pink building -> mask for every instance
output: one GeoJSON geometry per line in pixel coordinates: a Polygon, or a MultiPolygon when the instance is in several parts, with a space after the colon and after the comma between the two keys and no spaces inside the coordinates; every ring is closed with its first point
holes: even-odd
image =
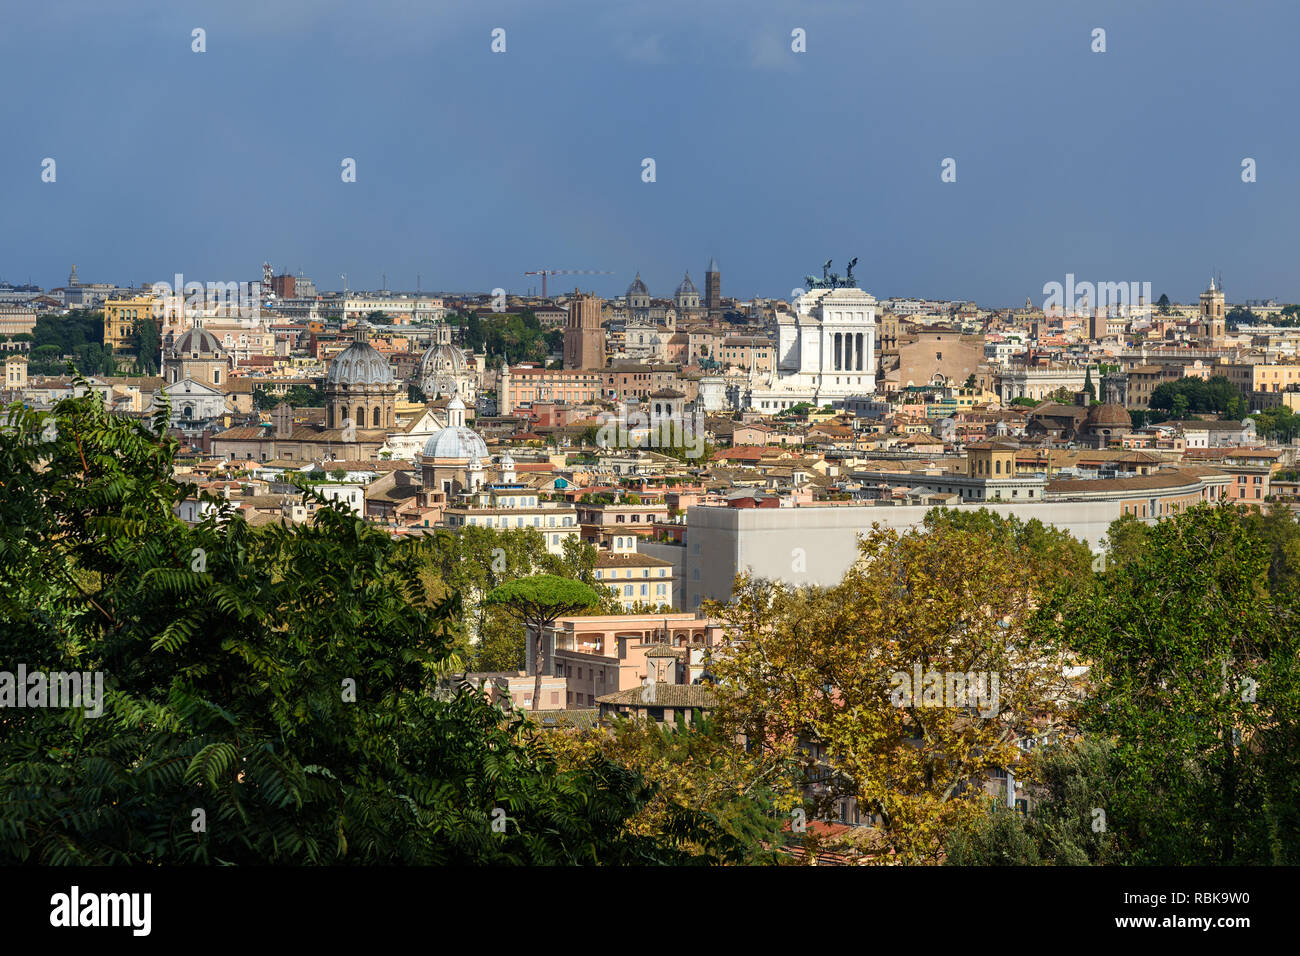
{"type": "MultiPolygon", "coordinates": [[[[722,627],[711,620],[688,612],[667,614],[578,616],[560,618],[544,635],[544,674],[565,680],[565,706],[576,709],[595,707],[599,697],[639,687],[647,680],[690,685],[704,676],[710,649],[722,641],[722,627]]],[[[533,668],[535,640],[530,636],[527,642],[529,673],[533,668]]]]}

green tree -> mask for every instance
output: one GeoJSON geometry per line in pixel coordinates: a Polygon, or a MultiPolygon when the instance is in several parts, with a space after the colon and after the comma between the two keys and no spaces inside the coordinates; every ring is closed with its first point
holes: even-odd
{"type": "Polygon", "coordinates": [[[1230,328],[1236,328],[1242,325],[1253,325],[1261,323],[1260,317],[1247,307],[1238,305],[1229,310],[1225,316],[1225,324],[1230,328]]]}
{"type": "Polygon", "coordinates": [[[1300,752],[1296,750],[1300,712],[1300,641],[1295,592],[1270,587],[1270,548],[1240,509],[1226,503],[1216,507],[1201,505],[1153,524],[1132,554],[1081,586],[1058,593],[1043,607],[1038,626],[1068,642],[1088,665],[1093,692],[1084,703],[1080,726],[1086,736],[1115,743],[1113,788],[1102,807],[1127,862],[1147,864],[1295,862],[1300,856],[1300,752]]]}
{"type": "Polygon", "coordinates": [[[132,337],[133,346],[142,372],[148,375],[156,375],[160,367],[161,355],[161,340],[157,325],[152,318],[146,318],[137,322],[132,337]]]}
{"type": "Polygon", "coordinates": [[[7,708],[0,724],[0,862],[97,865],[252,864],[624,864],[716,862],[739,858],[735,842],[708,813],[672,802],[661,828],[646,834],[628,826],[658,794],[635,772],[600,755],[564,770],[522,714],[501,710],[473,688],[448,681],[459,609],[456,594],[430,601],[420,579],[430,541],[395,538],[323,500],[311,526],[253,528],[220,500],[205,520],[191,527],[176,518],[176,507],[199,492],[170,478],[177,443],[165,434],[166,408],[150,422],[115,418],[94,395],[60,402],[52,415],[10,406],[0,437],[0,660],[25,663],[30,672],[96,672],[104,677],[103,717],[87,717],[82,707],[7,708]]]}
{"type": "Polygon", "coordinates": [[[1106,548],[1106,564],[1108,568],[1130,563],[1142,554],[1146,546],[1149,527],[1146,522],[1129,513],[1125,513],[1109,526],[1106,537],[1103,542],[1106,548]]]}
{"type": "Polygon", "coordinates": [[[532,710],[540,710],[544,660],[544,630],[562,616],[599,606],[601,600],[594,590],[581,582],[548,574],[541,574],[510,582],[491,591],[485,598],[486,605],[504,607],[527,631],[532,630],[535,636],[535,680],[532,710]]]}
{"type": "Polygon", "coordinates": [[[1091,365],[1086,369],[1085,376],[1084,391],[1088,394],[1089,404],[1097,402],[1097,397],[1096,388],[1093,382],[1091,365]]]}
{"type": "Polygon", "coordinates": [[[596,753],[637,772],[657,787],[656,796],[628,826],[635,832],[656,833],[667,821],[673,800],[705,810],[743,847],[746,864],[775,862],[773,847],[781,841],[782,821],[790,819],[791,810],[802,805],[797,762],[768,768],[706,714],[696,711],[688,726],[681,711],[672,725],[648,719],[618,719],[611,730],[594,728],[552,736],[560,766],[579,768],[596,753]]]}
{"type": "Polygon", "coordinates": [[[1116,771],[1115,749],[1111,743],[1080,738],[1039,749],[1031,759],[1034,766],[1033,781],[1029,786],[1031,809],[1026,816],[999,805],[989,813],[974,819],[969,826],[954,832],[946,845],[948,864],[965,866],[1054,864],[1070,866],[1125,863],[1114,831],[1108,827],[1104,808],[1113,806],[1111,781],[1116,771]]]}

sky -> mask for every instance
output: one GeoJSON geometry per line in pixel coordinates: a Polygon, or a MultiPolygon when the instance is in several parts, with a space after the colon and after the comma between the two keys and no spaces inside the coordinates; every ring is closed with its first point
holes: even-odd
{"type": "Polygon", "coordinates": [[[0,40],[0,280],[62,286],[74,262],[82,282],[229,281],[260,279],[261,263],[312,277],[321,290],[381,288],[450,291],[537,288],[537,268],[608,270],[613,276],[556,277],[549,287],[621,295],[638,270],[655,296],[670,296],[687,269],[702,291],[706,263],[717,256],[725,296],[786,296],[829,258],[838,272],[854,256],[859,285],[875,295],[970,299],[991,307],[1042,303],[1047,282],[1152,282],[1153,294],[1190,302],[1221,271],[1229,300],[1300,301],[1300,131],[1294,46],[1300,22],[1296,0],[875,0],[849,3],[710,0],[471,2],[428,0],[7,0],[0,40]],[[356,182],[343,182],[343,160],[356,160],[356,182]],[[493,30],[504,29],[505,53],[492,52],[493,30]],[[955,160],[955,182],[942,181],[944,159],[955,160]],[[204,29],[205,53],[193,52],[193,30],[204,29]],[[1254,159],[1255,182],[1242,182],[1245,159],[1254,159]],[[1105,52],[1093,52],[1095,29],[1105,30],[1105,52]],[[805,52],[794,52],[793,30],[804,30],[805,52]],[[654,159],[654,182],[643,182],[644,159],[654,159]]]}

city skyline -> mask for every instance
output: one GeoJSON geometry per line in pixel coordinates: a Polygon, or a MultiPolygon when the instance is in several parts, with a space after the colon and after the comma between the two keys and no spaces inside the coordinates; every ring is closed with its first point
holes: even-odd
{"type": "Polygon", "coordinates": [[[620,294],[638,270],[655,296],[668,296],[687,268],[698,283],[710,255],[720,258],[724,295],[787,297],[811,264],[833,254],[860,256],[860,286],[878,296],[971,300],[990,307],[1017,307],[1069,273],[1105,281],[1151,281],[1155,294],[1192,302],[1212,270],[1223,273],[1231,299],[1300,299],[1287,251],[1288,225],[1300,207],[1294,163],[1300,138],[1287,116],[1286,45],[1300,12],[1266,1],[1228,17],[1211,3],[1154,4],[1138,12],[1110,2],[1048,11],[1020,2],[985,11],[952,2],[883,10],[720,4],[702,12],[678,3],[618,11],[583,2],[549,13],[508,2],[482,11],[411,11],[402,5],[286,4],[269,13],[254,5],[142,4],[126,16],[71,2],[16,12],[0,50],[15,73],[38,78],[4,116],[23,135],[0,159],[0,197],[16,223],[0,245],[0,277],[56,287],[74,261],[88,281],[136,282],[181,272],[223,281],[247,277],[263,259],[314,278],[321,289],[380,286],[445,291],[505,289],[520,294],[541,283],[523,272],[542,268],[610,270],[581,284],[604,298],[620,294]],[[355,159],[356,182],[342,182],[340,164],[355,159]],[[56,160],[56,181],[42,182],[43,160],[56,160]],[[47,68],[72,48],[79,56],[53,73],[47,68]],[[643,182],[643,159],[655,159],[655,182],[643,182]],[[1256,181],[1242,182],[1242,161],[1254,160],[1256,181]],[[942,181],[944,159],[955,159],[955,182],[942,181]],[[805,31],[804,53],[793,51],[792,30],[805,31]],[[193,52],[192,30],[204,30],[204,52],[193,52]],[[1105,29],[1105,52],[1094,52],[1094,30],[1105,29]],[[498,28],[506,50],[491,51],[498,28]]]}

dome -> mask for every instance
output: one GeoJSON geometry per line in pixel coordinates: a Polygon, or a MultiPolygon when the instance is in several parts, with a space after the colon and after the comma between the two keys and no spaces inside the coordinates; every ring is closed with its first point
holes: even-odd
{"type": "Polygon", "coordinates": [[[626,295],[630,298],[634,296],[649,296],[649,290],[641,278],[638,271],[635,277],[633,283],[629,286],[626,295]]]}
{"type": "Polygon", "coordinates": [[[334,359],[330,366],[325,380],[327,385],[388,385],[394,382],[392,371],[386,359],[365,341],[356,341],[334,359]]]}
{"type": "Polygon", "coordinates": [[[688,271],[684,278],[677,288],[674,296],[679,298],[685,295],[699,295],[698,290],[691,279],[688,271]]]}
{"type": "Polygon", "coordinates": [[[213,334],[200,326],[194,326],[174,341],[173,350],[179,354],[191,354],[195,352],[205,355],[217,355],[221,350],[220,343],[213,334]]]}
{"type": "Polygon", "coordinates": [[[422,379],[434,374],[461,374],[468,370],[468,364],[462,351],[458,348],[449,344],[440,344],[432,346],[424,352],[421,358],[419,368],[419,374],[422,379]]]}
{"type": "Polygon", "coordinates": [[[503,470],[513,469],[515,466],[515,461],[507,452],[499,458],[499,467],[503,470]]]}
{"type": "Polygon", "coordinates": [[[490,457],[485,441],[472,429],[462,426],[450,426],[432,434],[424,445],[422,454],[426,458],[466,460],[477,458],[481,460],[490,457]]]}
{"type": "Polygon", "coordinates": [[[1132,417],[1122,405],[1111,403],[1106,403],[1094,406],[1089,411],[1085,424],[1089,426],[1104,428],[1112,428],[1117,427],[1132,428],[1132,417]]]}

